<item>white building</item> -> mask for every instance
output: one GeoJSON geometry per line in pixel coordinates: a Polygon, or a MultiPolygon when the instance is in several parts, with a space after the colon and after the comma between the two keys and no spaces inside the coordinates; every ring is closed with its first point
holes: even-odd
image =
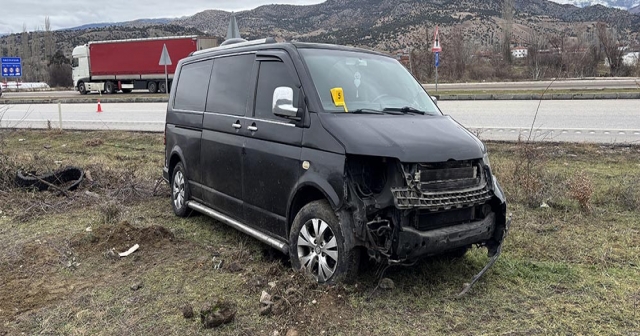
{"type": "Polygon", "coordinates": [[[528,49],[524,47],[514,47],[516,48],[512,48],[511,51],[512,57],[517,58],[526,58],[528,55],[528,49]]]}

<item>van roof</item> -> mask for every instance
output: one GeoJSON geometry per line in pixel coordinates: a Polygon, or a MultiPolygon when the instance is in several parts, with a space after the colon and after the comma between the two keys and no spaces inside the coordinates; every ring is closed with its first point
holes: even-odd
{"type": "Polygon", "coordinates": [[[262,39],[221,46],[202,50],[194,52],[191,56],[200,56],[220,54],[235,52],[249,51],[265,49],[269,49],[275,47],[282,47],[285,49],[292,47],[296,49],[300,48],[313,49],[325,49],[358,52],[373,54],[390,57],[390,55],[375,51],[361,48],[346,46],[319,43],[297,42],[277,42],[273,39],[262,39]]]}

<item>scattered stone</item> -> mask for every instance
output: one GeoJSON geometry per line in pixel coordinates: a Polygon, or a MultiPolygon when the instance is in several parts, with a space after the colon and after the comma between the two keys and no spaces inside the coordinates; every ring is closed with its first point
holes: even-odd
{"type": "Polygon", "coordinates": [[[294,328],[292,328],[288,330],[285,336],[297,336],[299,335],[298,331],[294,328]]]}
{"type": "Polygon", "coordinates": [[[242,271],[244,269],[236,262],[231,262],[227,267],[228,271],[234,273],[242,271]]]}
{"type": "Polygon", "coordinates": [[[142,288],[143,288],[143,283],[140,282],[138,283],[133,284],[130,288],[132,289],[130,290],[136,291],[142,288]]]}
{"type": "Polygon", "coordinates": [[[92,232],[92,228],[90,227],[88,227],[84,230],[87,232],[92,232]]]}
{"type": "Polygon", "coordinates": [[[108,259],[116,260],[120,258],[117,252],[112,248],[104,253],[104,256],[108,259]]]}
{"type": "Polygon", "coordinates": [[[234,318],[237,312],[232,303],[225,301],[216,300],[214,299],[211,304],[205,304],[200,311],[201,322],[205,328],[214,328],[224,324],[230,323],[234,318]]]}
{"type": "Polygon", "coordinates": [[[266,292],[267,291],[262,291],[262,293],[260,299],[260,303],[269,305],[273,303],[271,300],[273,300],[272,299],[271,295],[266,292]]]}
{"type": "Polygon", "coordinates": [[[95,198],[100,198],[100,197],[97,193],[86,190],[85,193],[88,196],[95,198]]]}
{"type": "Polygon", "coordinates": [[[24,140],[26,139],[20,139],[17,141],[22,142],[26,141],[24,140]]]}
{"type": "Polygon", "coordinates": [[[184,318],[186,319],[190,319],[194,317],[193,305],[186,303],[182,308],[182,313],[184,318]]]}
{"type": "Polygon", "coordinates": [[[549,208],[549,205],[545,202],[543,202],[540,207],[541,208],[549,208]]]}
{"type": "Polygon", "coordinates": [[[269,287],[274,288],[276,286],[276,282],[274,281],[272,282],[270,282],[268,283],[269,287]]]}
{"type": "Polygon", "coordinates": [[[317,303],[317,300],[313,299],[315,300],[311,300],[313,301],[310,303],[315,304],[317,303]]]}
{"type": "Polygon", "coordinates": [[[44,148],[46,149],[50,149],[53,147],[49,145],[44,145],[44,148]]]}
{"type": "Polygon", "coordinates": [[[388,278],[385,278],[381,280],[380,285],[379,285],[381,289],[389,290],[394,289],[395,286],[393,281],[392,280],[388,278]]]}

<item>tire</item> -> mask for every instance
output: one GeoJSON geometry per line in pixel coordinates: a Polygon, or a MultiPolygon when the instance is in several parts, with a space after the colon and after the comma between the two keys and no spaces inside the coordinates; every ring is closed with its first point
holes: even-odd
{"type": "Polygon", "coordinates": [[[109,81],[105,83],[104,90],[106,94],[114,94],[116,91],[115,83],[110,81],[109,81]]]}
{"type": "Polygon", "coordinates": [[[160,93],[166,93],[166,83],[164,82],[160,82],[159,85],[159,89],[158,89],[160,93]]]}
{"type": "Polygon", "coordinates": [[[158,89],[158,84],[155,82],[149,82],[148,85],[148,91],[151,93],[157,93],[158,89]]]}
{"type": "Polygon", "coordinates": [[[130,89],[122,89],[122,92],[126,94],[130,93],[134,90],[130,89]]]}
{"type": "Polygon", "coordinates": [[[172,207],[176,216],[184,218],[188,217],[192,213],[191,209],[187,207],[187,202],[190,198],[190,192],[187,178],[183,164],[180,162],[174,167],[171,179],[171,201],[172,207]]]}
{"type": "Polygon", "coordinates": [[[85,83],[83,82],[79,82],[78,85],[78,90],[81,95],[85,95],[89,92],[86,89],[85,83]]]}
{"type": "Polygon", "coordinates": [[[320,283],[328,283],[351,282],[356,278],[359,261],[360,251],[352,246],[347,246],[344,235],[350,232],[344,232],[336,215],[327,200],[310,202],[300,210],[293,221],[289,241],[289,249],[292,266],[295,270],[307,270],[320,283]],[[319,230],[323,234],[318,236],[319,230]]]}

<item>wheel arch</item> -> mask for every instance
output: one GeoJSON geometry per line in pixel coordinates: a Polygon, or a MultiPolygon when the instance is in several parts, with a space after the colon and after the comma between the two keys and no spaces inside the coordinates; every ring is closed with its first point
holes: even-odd
{"type": "Polygon", "coordinates": [[[186,165],[186,161],[184,160],[184,156],[181,149],[177,146],[173,148],[169,157],[168,165],[169,175],[170,182],[173,176],[173,171],[175,167],[178,163],[182,163],[183,166],[185,170],[185,173],[188,172],[188,168],[186,165]]]}
{"type": "Polygon", "coordinates": [[[288,203],[286,223],[287,223],[286,232],[290,232],[293,221],[298,213],[305,205],[318,200],[327,200],[332,208],[335,210],[339,207],[341,203],[338,195],[332,187],[326,182],[308,180],[299,183],[292,194],[288,203]]]}

